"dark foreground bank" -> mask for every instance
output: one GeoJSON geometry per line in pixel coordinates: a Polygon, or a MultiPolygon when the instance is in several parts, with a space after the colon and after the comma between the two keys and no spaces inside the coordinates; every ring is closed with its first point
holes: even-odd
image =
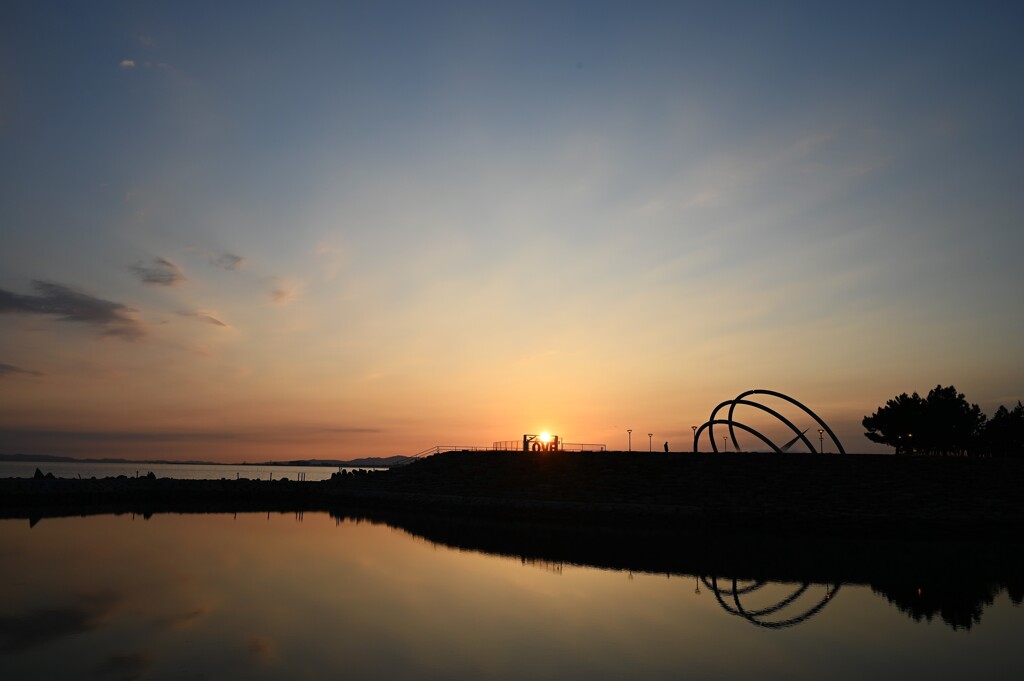
{"type": "Polygon", "coordinates": [[[449,452],[384,472],[344,474],[323,482],[122,478],[95,480],[61,479],[0,479],[0,516],[39,517],[80,512],[131,511],[142,513],[168,511],[323,510],[370,509],[549,523],[740,531],[860,533],[922,533],[1007,536],[1024,528],[1024,462],[1014,460],[872,456],[741,454],[555,453],[449,452]]]}

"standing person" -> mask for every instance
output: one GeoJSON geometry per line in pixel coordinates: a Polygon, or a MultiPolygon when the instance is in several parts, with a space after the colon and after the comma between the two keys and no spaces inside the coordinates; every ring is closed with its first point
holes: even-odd
{"type": "Polygon", "coordinates": [[[664,450],[667,454],[669,451],[669,445],[667,441],[664,444],[664,450]]]}

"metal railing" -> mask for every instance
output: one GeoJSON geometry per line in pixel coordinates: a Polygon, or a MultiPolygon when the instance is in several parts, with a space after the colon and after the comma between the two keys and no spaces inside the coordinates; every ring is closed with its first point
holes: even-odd
{"type": "MultiPolygon", "coordinates": [[[[522,452],[522,441],[497,441],[488,446],[438,445],[429,447],[410,456],[404,461],[395,465],[404,465],[420,459],[444,452],[457,451],[477,452],[492,451],[522,452]]],[[[607,452],[607,445],[598,443],[560,443],[559,451],[570,452],[607,452]]]]}
{"type": "MultiPolygon", "coordinates": [[[[573,452],[600,452],[607,451],[607,447],[605,444],[593,443],[568,443],[559,441],[558,451],[573,452]]],[[[498,451],[523,451],[523,444],[522,440],[514,440],[510,441],[498,441],[493,443],[491,449],[498,451]]]]}

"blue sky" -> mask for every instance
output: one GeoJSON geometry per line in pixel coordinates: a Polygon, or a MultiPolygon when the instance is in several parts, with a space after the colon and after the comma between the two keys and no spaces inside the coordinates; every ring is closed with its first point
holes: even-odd
{"type": "Polygon", "coordinates": [[[0,364],[16,368],[0,375],[0,426],[21,449],[54,449],[38,433],[91,433],[114,448],[141,437],[164,456],[405,453],[455,437],[480,445],[548,428],[574,440],[613,441],[629,426],[678,441],[719,402],[749,388],[780,389],[812,405],[839,430],[848,450],[869,449],[858,420],[894,394],[953,383],[988,412],[1022,398],[1021,246],[1024,49],[1014,34],[1021,12],[1014,4],[867,3],[836,8],[800,3],[253,3],[16,3],[0,30],[0,266],[0,364]]]}

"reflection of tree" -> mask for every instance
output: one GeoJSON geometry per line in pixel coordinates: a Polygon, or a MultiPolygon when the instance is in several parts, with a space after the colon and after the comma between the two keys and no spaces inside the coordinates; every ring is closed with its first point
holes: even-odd
{"type": "Polygon", "coordinates": [[[813,598],[800,600],[814,586],[809,582],[804,582],[791,593],[771,605],[754,609],[744,605],[741,597],[749,595],[772,583],[763,580],[741,585],[736,578],[723,580],[721,586],[717,577],[704,577],[700,580],[711,590],[719,604],[726,612],[743,618],[757,626],[772,629],[787,628],[806,621],[820,612],[833,598],[842,585],[838,582],[825,584],[825,592],[818,601],[813,598]]]}
{"type": "MultiPolygon", "coordinates": [[[[874,592],[884,596],[889,602],[902,612],[917,621],[924,619],[930,622],[936,615],[955,630],[960,629],[969,630],[980,621],[985,608],[993,604],[996,597],[1003,589],[1003,585],[995,582],[933,582],[923,581],[916,584],[908,583],[872,582],[871,587],[874,592]]],[[[1012,601],[1019,605],[1021,601],[1020,585],[1008,588],[1012,601]]]]}

